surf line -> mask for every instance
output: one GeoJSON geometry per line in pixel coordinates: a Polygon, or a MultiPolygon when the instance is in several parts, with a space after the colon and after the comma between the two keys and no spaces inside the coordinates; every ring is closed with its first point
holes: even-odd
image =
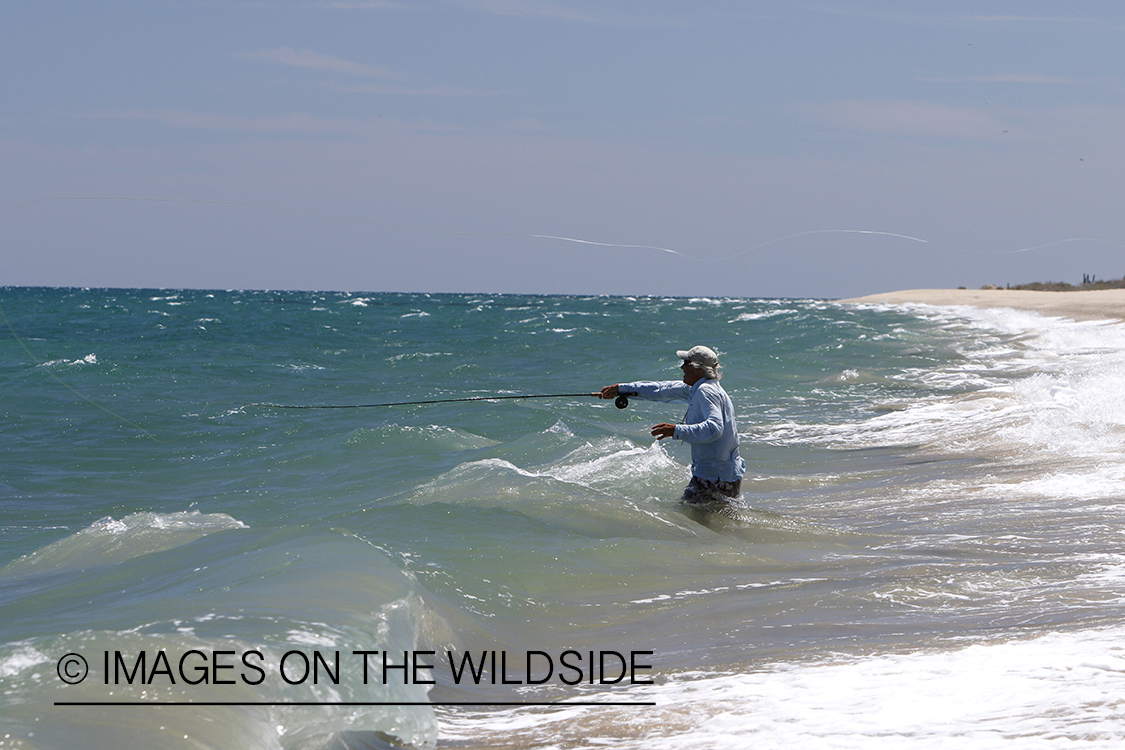
{"type": "Polygon", "coordinates": [[[277,707],[284,706],[368,707],[380,706],[389,707],[455,707],[460,706],[485,707],[498,706],[511,707],[526,706],[549,707],[557,706],[561,707],[576,706],[591,707],[610,706],[621,707],[626,706],[649,707],[658,705],[655,701],[578,701],[562,700],[560,701],[458,701],[428,702],[420,701],[406,702],[282,701],[55,701],[53,706],[209,706],[232,706],[236,707],[257,706],[277,707]]]}

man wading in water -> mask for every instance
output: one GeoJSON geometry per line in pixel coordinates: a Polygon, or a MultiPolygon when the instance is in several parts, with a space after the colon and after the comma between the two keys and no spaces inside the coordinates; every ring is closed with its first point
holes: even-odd
{"type": "Polygon", "coordinates": [[[705,346],[695,346],[688,351],[677,351],[683,374],[683,381],[639,382],[616,384],[602,388],[599,395],[603,399],[615,399],[622,391],[635,393],[637,398],[656,401],[689,401],[688,410],[681,424],[660,423],[652,427],[651,434],[660,440],[670,437],[688,442],[692,449],[692,479],[682,495],[685,502],[706,502],[720,496],[730,498],[738,496],[746,464],[738,453],[739,440],[732,402],[719,383],[721,369],[716,352],[705,346]]]}

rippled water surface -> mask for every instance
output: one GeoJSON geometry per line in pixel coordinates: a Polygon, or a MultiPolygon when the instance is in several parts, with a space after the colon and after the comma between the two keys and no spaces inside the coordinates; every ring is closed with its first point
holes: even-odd
{"type": "Polygon", "coordinates": [[[1125,737],[1124,525],[1125,327],[998,310],[842,305],[810,300],[782,300],[29,289],[7,288],[0,295],[10,328],[0,342],[0,613],[0,747],[70,748],[545,747],[1117,747],[1125,737]],[[679,378],[674,351],[700,342],[720,351],[748,466],[741,499],[725,508],[687,509],[677,499],[690,474],[688,446],[650,439],[648,425],[681,418],[681,406],[633,401],[627,410],[582,396],[342,409],[283,409],[493,396],[591,392],[619,380],[679,378]],[[86,659],[88,678],[68,685],[67,653],[86,659]]]}

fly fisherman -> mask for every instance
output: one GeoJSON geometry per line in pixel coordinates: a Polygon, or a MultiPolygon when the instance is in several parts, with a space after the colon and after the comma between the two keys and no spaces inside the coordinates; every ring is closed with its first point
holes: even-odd
{"type": "Polygon", "coordinates": [[[603,399],[614,399],[622,392],[635,392],[637,398],[656,401],[686,401],[690,404],[681,424],[660,423],[653,426],[650,433],[659,440],[670,437],[688,442],[692,449],[692,478],[681,499],[687,502],[703,502],[721,496],[732,498],[738,496],[746,464],[738,452],[739,440],[732,402],[720,384],[721,369],[716,352],[705,346],[695,346],[688,350],[675,353],[681,359],[682,381],[639,382],[616,384],[602,388],[599,395],[603,399]]]}

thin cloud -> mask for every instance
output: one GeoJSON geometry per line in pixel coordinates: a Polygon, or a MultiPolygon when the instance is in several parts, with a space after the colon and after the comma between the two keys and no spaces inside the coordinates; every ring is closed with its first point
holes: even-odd
{"type": "Polygon", "coordinates": [[[499,15],[522,17],[534,17],[588,23],[597,23],[603,20],[588,13],[557,3],[546,0],[479,0],[474,4],[487,12],[499,15]]]}
{"type": "Polygon", "coordinates": [[[628,24],[647,23],[653,20],[645,16],[631,19],[613,9],[609,4],[587,3],[589,9],[575,7],[574,3],[555,2],[551,0],[445,0],[447,2],[480,12],[502,16],[540,19],[602,25],[607,24],[628,24]]]}
{"type": "MultiPolygon", "coordinates": [[[[417,77],[382,67],[366,65],[306,50],[299,51],[285,47],[249,53],[242,53],[242,57],[270,63],[315,70],[340,73],[360,77],[399,80],[417,77]]],[[[419,86],[371,84],[357,84],[349,85],[330,83],[325,85],[332,91],[343,93],[364,93],[385,95],[437,97],[491,96],[500,93],[493,91],[483,91],[465,88],[440,85],[419,86]]]]}
{"type": "Polygon", "coordinates": [[[537,118],[523,118],[508,122],[506,126],[508,130],[527,132],[543,132],[549,129],[547,125],[537,118]]]}
{"type": "MultiPolygon", "coordinates": [[[[514,17],[537,18],[599,24],[616,22],[608,17],[572,7],[564,3],[550,0],[445,0],[445,2],[489,14],[514,17]]],[[[332,0],[320,4],[320,7],[331,9],[361,10],[408,9],[413,6],[389,0],[332,0]]]]}
{"type": "Polygon", "coordinates": [[[1015,15],[994,14],[990,15],[961,15],[923,14],[897,10],[887,11],[877,11],[872,9],[819,3],[811,5],[810,9],[831,15],[859,18],[865,18],[903,23],[943,24],[953,22],[986,23],[1090,23],[1098,25],[1105,25],[1103,21],[1095,18],[1084,17],[1015,15]]]}
{"type": "Polygon", "coordinates": [[[162,109],[158,110],[125,110],[103,111],[72,115],[77,118],[124,120],[155,123],[174,128],[197,130],[242,132],[270,134],[332,134],[367,135],[386,130],[425,132],[447,132],[456,129],[430,122],[409,122],[386,118],[361,120],[337,118],[325,118],[303,113],[292,113],[287,115],[255,117],[201,113],[179,110],[162,109]]]}
{"type": "Polygon", "coordinates": [[[406,78],[403,74],[385,67],[365,65],[307,50],[297,50],[287,47],[262,50],[256,52],[239,54],[240,57],[263,62],[316,70],[343,73],[356,76],[395,79],[406,78]]]}
{"type": "Polygon", "coordinates": [[[922,101],[887,101],[844,100],[811,107],[815,114],[837,126],[862,132],[910,136],[989,140],[999,137],[1010,125],[993,114],[984,110],[922,101]]]}
{"type": "Polygon", "coordinates": [[[916,80],[941,83],[1002,83],[1078,85],[1082,83],[1080,80],[1061,76],[1050,76],[1035,74],[998,74],[994,75],[988,75],[945,77],[936,76],[920,77],[916,80]]]}
{"type": "Polygon", "coordinates": [[[181,110],[162,109],[158,110],[126,110],[94,112],[76,116],[91,119],[112,119],[155,122],[176,128],[223,131],[240,131],[264,133],[356,133],[369,129],[369,124],[351,120],[328,119],[302,113],[296,113],[279,116],[257,117],[200,113],[181,110]]]}
{"type": "Polygon", "coordinates": [[[322,7],[330,9],[359,10],[406,9],[410,7],[404,4],[392,2],[385,0],[367,0],[352,2],[341,1],[324,3],[322,7]]]}
{"type": "Polygon", "coordinates": [[[1122,152],[1120,134],[1125,126],[1125,106],[1081,106],[1022,109],[1003,107],[974,108],[953,106],[925,101],[887,101],[843,100],[809,107],[805,110],[838,128],[859,133],[908,138],[941,138],[983,142],[1007,142],[1073,151],[1080,147],[1090,153],[1112,154],[1117,159],[1122,152]]]}
{"type": "Polygon", "coordinates": [[[392,86],[377,84],[365,84],[345,85],[329,84],[328,89],[333,92],[342,93],[363,93],[384,95],[428,97],[451,97],[494,96],[499,95],[500,91],[479,90],[459,87],[441,86],[426,86],[420,87],[398,86],[392,86]]]}
{"type": "MultiPolygon", "coordinates": [[[[662,26],[679,25],[680,21],[664,14],[653,15],[653,10],[646,7],[642,13],[623,13],[605,3],[586,3],[587,9],[574,7],[574,3],[558,2],[551,0],[438,0],[452,5],[487,14],[512,17],[551,20],[600,25],[658,25],[662,26]]],[[[388,0],[331,0],[319,6],[330,9],[365,10],[409,9],[415,6],[388,0]]]]}
{"type": "Polygon", "coordinates": [[[1086,23],[1091,22],[1098,23],[1095,19],[1079,17],[1030,16],[1006,15],[999,15],[977,16],[960,16],[957,20],[988,22],[1041,22],[1054,23],[1065,22],[1069,23],[1074,22],[1081,22],[1086,23]]]}

